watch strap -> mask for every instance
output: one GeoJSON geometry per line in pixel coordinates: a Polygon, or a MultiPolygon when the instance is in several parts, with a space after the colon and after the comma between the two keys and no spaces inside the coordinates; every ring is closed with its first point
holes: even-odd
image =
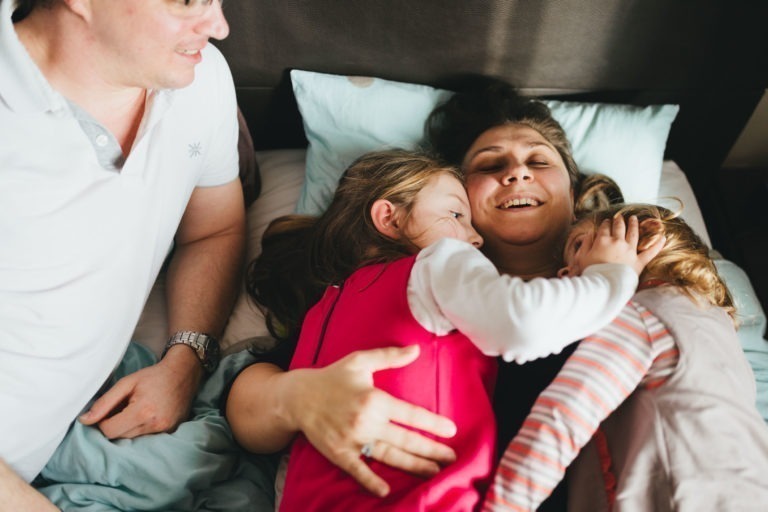
{"type": "Polygon", "coordinates": [[[163,353],[163,357],[172,346],[177,345],[185,345],[191,348],[195,353],[207,373],[213,372],[218,364],[219,360],[219,348],[218,341],[212,336],[205,333],[194,331],[178,331],[171,336],[167,342],[163,353]]]}

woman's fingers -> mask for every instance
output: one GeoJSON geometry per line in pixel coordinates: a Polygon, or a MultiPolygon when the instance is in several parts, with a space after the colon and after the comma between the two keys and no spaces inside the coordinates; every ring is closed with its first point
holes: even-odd
{"type": "Polygon", "coordinates": [[[373,443],[371,458],[395,468],[398,468],[421,476],[428,477],[436,475],[439,471],[440,467],[436,462],[416,456],[388,443],[381,441],[373,443]]]}
{"type": "Polygon", "coordinates": [[[358,456],[353,456],[348,459],[348,464],[339,467],[351,476],[367,490],[377,496],[382,497],[386,496],[389,492],[389,486],[384,480],[374,473],[372,469],[358,456]]]}
{"type": "Polygon", "coordinates": [[[404,367],[414,361],[419,355],[419,345],[411,345],[406,347],[390,347],[375,349],[357,351],[350,354],[339,361],[344,361],[350,370],[371,373],[387,369],[404,367]]]}
{"type": "Polygon", "coordinates": [[[402,427],[394,423],[389,423],[375,441],[381,441],[392,447],[424,460],[429,460],[441,464],[447,464],[455,461],[456,457],[455,451],[450,447],[444,444],[429,438],[417,432],[402,427]]]}
{"type": "MultiPolygon", "coordinates": [[[[457,428],[454,422],[446,417],[438,415],[425,409],[386,395],[388,402],[387,408],[389,412],[389,419],[403,425],[417,429],[440,437],[447,438],[453,437],[456,433],[457,428]]],[[[414,432],[404,429],[399,429],[403,431],[402,436],[398,439],[404,442],[407,440],[413,441],[412,437],[406,435],[414,432]]]]}

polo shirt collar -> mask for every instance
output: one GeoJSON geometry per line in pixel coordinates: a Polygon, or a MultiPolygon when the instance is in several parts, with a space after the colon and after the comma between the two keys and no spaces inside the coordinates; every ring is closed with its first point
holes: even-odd
{"type": "Polygon", "coordinates": [[[11,16],[17,5],[16,0],[0,0],[0,71],[0,97],[11,110],[20,113],[32,113],[67,108],[61,95],[55,92],[45,78],[20,41],[13,26],[11,16]]]}

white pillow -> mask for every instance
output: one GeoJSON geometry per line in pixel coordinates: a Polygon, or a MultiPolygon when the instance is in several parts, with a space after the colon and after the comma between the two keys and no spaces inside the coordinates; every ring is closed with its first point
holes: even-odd
{"type": "Polygon", "coordinates": [[[369,77],[350,77],[292,70],[290,76],[308,140],[306,180],[297,207],[297,212],[319,215],[330,203],[340,176],[349,164],[359,156],[369,151],[397,147],[411,149],[423,139],[424,122],[434,106],[446,100],[451,93],[426,86],[394,82],[369,77]]]}
{"type": "MultiPolygon", "coordinates": [[[[297,70],[291,70],[291,80],[309,143],[307,154],[307,175],[297,208],[300,213],[319,214],[327,207],[342,173],[355,158],[369,151],[393,147],[413,148],[423,140],[425,121],[432,109],[450,96],[450,92],[422,85],[404,83],[369,77],[350,77],[297,70]]],[[[608,104],[546,101],[563,127],[573,147],[575,160],[585,173],[601,172],[613,178],[619,185],[628,201],[654,202],[659,185],[664,150],[671,125],[678,111],[677,105],[662,105],[647,107],[608,104]]]]}

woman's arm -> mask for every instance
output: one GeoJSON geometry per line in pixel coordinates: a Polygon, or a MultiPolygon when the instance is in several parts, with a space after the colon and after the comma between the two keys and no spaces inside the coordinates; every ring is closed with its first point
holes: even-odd
{"type": "Polygon", "coordinates": [[[565,470],[582,448],[592,437],[600,423],[622,403],[636,388],[647,373],[653,361],[653,343],[642,316],[642,309],[631,302],[611,324],[599,332],[583,340],[567,361],[553,382],[541,393],[520,431],[509,445],[504,453],[485,503],[484,511],[508,511],[535,510],[549,495],[563,477],[565,470]]]}
{"type": "Polygon", "coordinates": [[[380,495],[388,492],[388,485],[372,471],[360,456],[361,447],[367,443],[374,442],[373,457],[381,462],[410,472],[427,476],[437,473],[441,465],[455,461],[455,454],[451,448],[402,425],[441,437],[452,437],[457,429],[449,419],[394,398],[373,386],[373,373],[384,369],[402,367],[418,357],[418,346],[355,352],[329,366],[319,369],[299,369],[286,372],[269,363],[258,363],[246,369],[236,379],[227,398],[226,415],[237,441],[246,448],[255,452],[274,452],[285,448],[298,432],[302,432],[316,449],[372,492],[380,495]]]}

